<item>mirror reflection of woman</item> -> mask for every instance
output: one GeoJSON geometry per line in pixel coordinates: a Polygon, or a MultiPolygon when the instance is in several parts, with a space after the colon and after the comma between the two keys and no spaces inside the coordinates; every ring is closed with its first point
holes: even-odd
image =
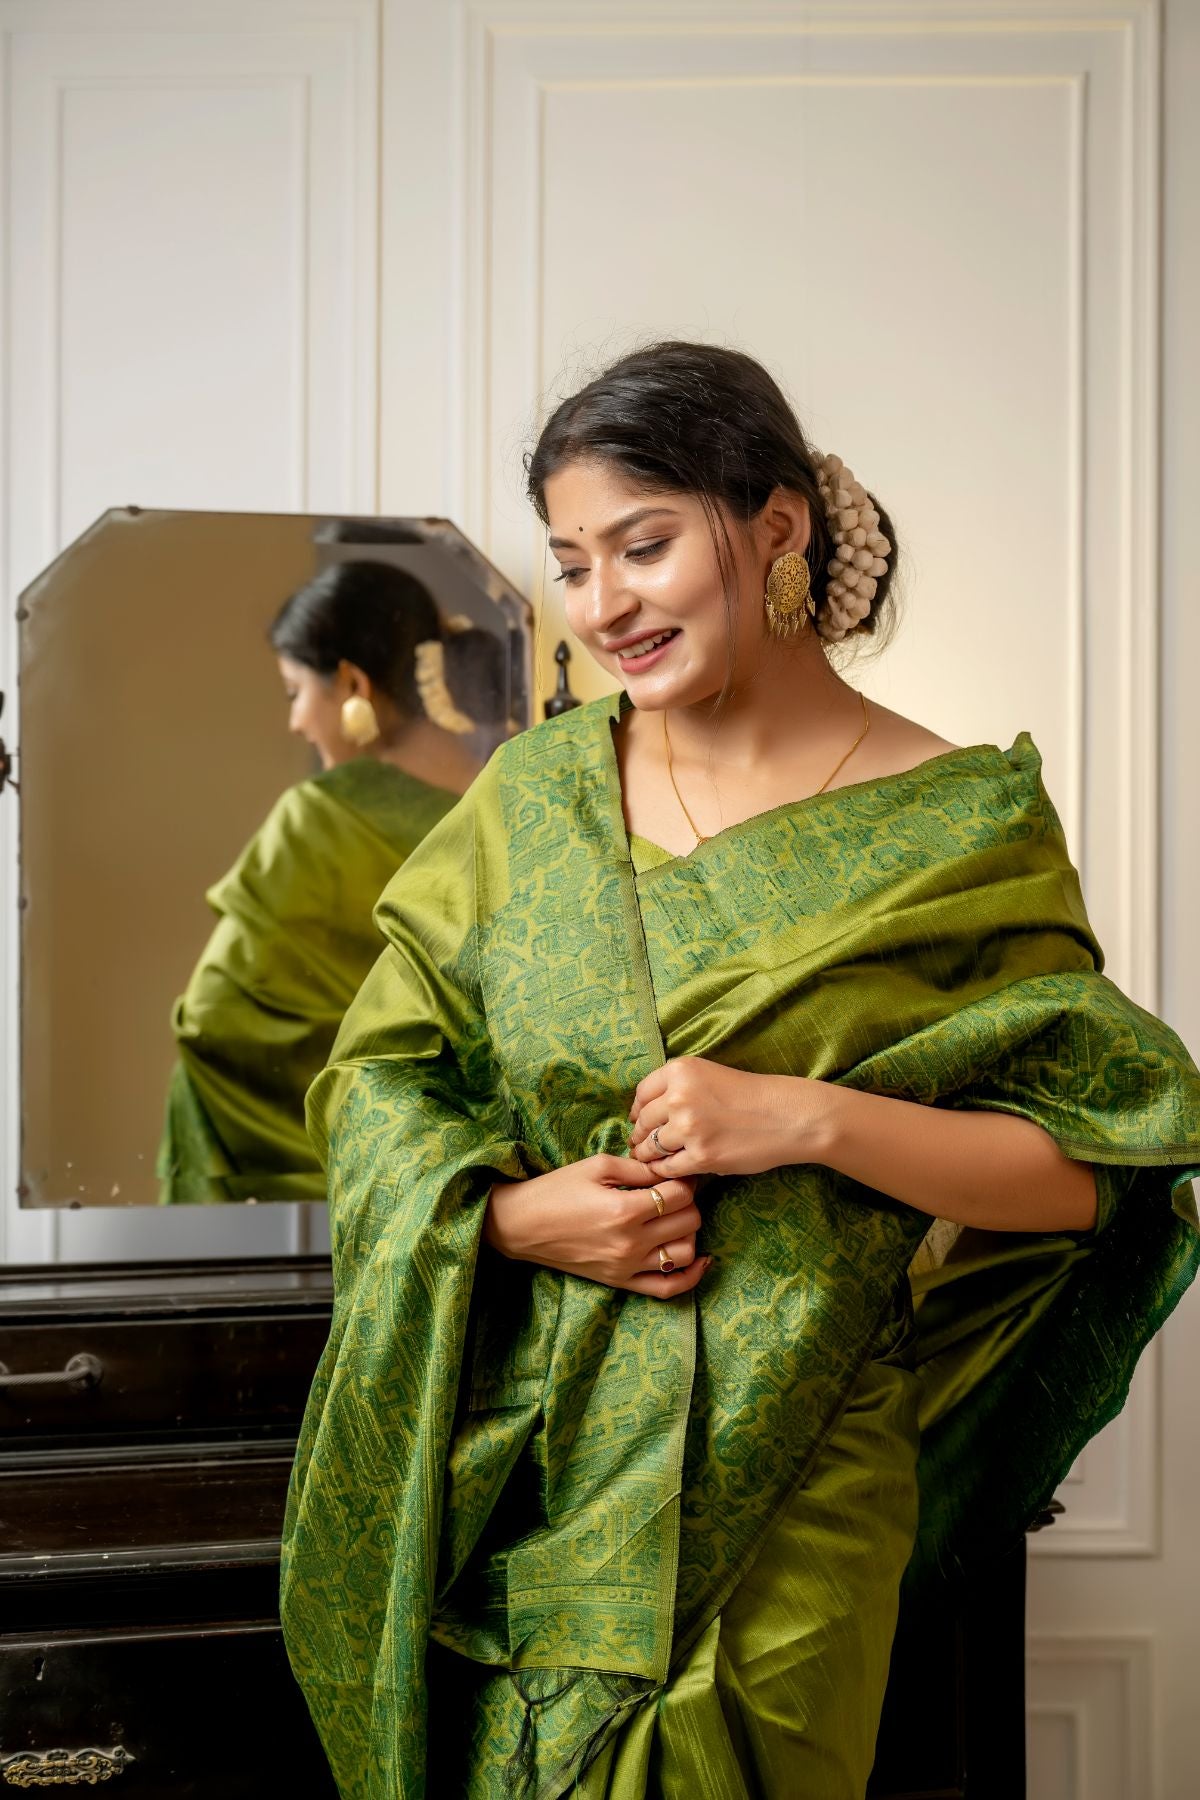
{"type": "Polygon", "coordinates": [[[290,598],[268,633],[289,703],[289,728],[312,745],[322,770],[284,793],[231,870],[206,896],[219,920],[173,1014],[177,1051],[158,1166],[163,1202],[320,1198],[325,1179],[304,1130],[304,1090],[328,1057],[341,1016],[384,945],[370,914],[383,888],[426,833],[454,804],[478,770],[480,729],[501,717],[500,642],[485,630],[445,628],[429,591],[414,576],[390,564],[365,560],[336,563],[290,598]]]}
{"type": "Polygon", "coordinates": [[[367,1800],[412,1796],[864,1800],[901,1587],[1008,1551],[1124,1395],[1136,1358],[1196,1272],[1198,1231],[1188,1176],[1200,1168],[1200,1076],[1177,1037],[1107,981],[1032,739],[958,747],[857,692],[838,644],[886,628],[897,548],[886,512],[839,459],[814,452],[767,371],[733,351],[665,343],[624,358],[552,413],[529,463],[529,494],[550,535],[574,632],[621,691],[514,739],[389,886],[378,915],[390,945],[352,1006],[308,1109],[329,1173],[338,1306],[302,1434],[289,1508],[282,1596],[286,1640],[343,1793],[367,1800]]]}

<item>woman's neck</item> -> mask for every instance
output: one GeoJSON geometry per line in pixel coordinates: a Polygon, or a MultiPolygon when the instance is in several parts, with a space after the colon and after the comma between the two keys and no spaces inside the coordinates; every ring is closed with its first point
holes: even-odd
{"type": "Polygon", "coordinates": [[[616,753],[627,829],[675,854],[687,854],[699,833],[711,836],[723,828],[820,791],[836,773],[839,780],[857,780],[863,766],[863,704],[860,696],[831,669],[819,644],[790,645],[750,679],[737,686],[715,714],[712,702],[660,711],[627,711],[616,737],[616,753]]]}
{"type": "Polygon", "coordinates": [[[427,720],[415,720],[404,724],[377,749],[378,760],[388,763],[424,782],[459,794],[464,793],[479,771],[479,759],[467,740],[446,731],[427,720]]]}
{"type": "Polygon", "coordinates": [[[731,692],[715,712],[712,700],[669,710],[668,723],[673,752],[684,759],[734,771],[761,769],[765,762],[801,764],[833,750],[845,736],[848,725],[861,718],[861,703],[856,690],[850,687],[830,665],[822,645],[813,638],[774,658],[731,692]]]}

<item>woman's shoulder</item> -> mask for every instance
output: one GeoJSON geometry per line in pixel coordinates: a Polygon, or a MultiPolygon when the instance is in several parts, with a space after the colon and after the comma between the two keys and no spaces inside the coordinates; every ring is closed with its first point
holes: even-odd
{"type": "Polygon", "coordinates": [[[860,766],[853,779],[857,781],[902,774],[944,755],[959,751],[962,747],[915,720],[906,717],[873,701],[870,707],[870,730],[861,747],[861,758],[855,758],[860,766]]]}
{"type": "Polygon", "coordinates": [[[942,781],[956,785],[966,782],[997,783],[1023,805],[1048,803],[1042,783],[1042,755],[1028,731],[1019,731],[1010,748],[974,739],[962,746],[925,725],[872,701],[870,732],[846,768],[847,781],[856,784],[902,779],[906,774],[921,779],[923,785],[942,781]]]}
{"type": "Polygon", "coordinates": [[[924,808],[942,797],[959,807],[977,808],[991,817],[1015,820],[1023,836],[1061,836],[1061,822],[1043,782],[1042,755],[1029,732],[1022,729],[1007,750],[1000,743],[976,740],[959,745],[922,723],[873,703],[871,707],[871,731],[846,767],[851,784],[872,789],[873,784],[886,783],[888,793],[903,792],[924,808]],[[871,760],[862,755],[870,749],[871,760]]]}
{"type": "Polygon", "coordinates": [[[216,891],[227,901],[238,886],[246,887],[282,906],[289,896],[317,880],[337,881],[342,860],[350,854],[361,831],[356,808],[349,803],[353,792],[361,793],[357,771],[348,776],[340,766],[305,775],[280,792],[216,891]]]}

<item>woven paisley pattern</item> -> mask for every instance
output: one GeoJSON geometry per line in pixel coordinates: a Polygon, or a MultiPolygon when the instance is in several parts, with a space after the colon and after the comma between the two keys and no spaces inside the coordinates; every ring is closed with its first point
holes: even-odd
{"type": "Polygon", "coordinates": [[[1006,1354],[982,1353],[968,1314],[1006,1317],[1005,1277],[982,1250],[919,1297],[940,1399],[927,1416],[925,1556],[944,1560],[1017,1531],[1124,1395],[1137,1354],[1194,1273],[1196,1233],[1185,1176],[1200,1165],[1200,1079],[1177,1038],[1107,982],[1031,740],[950,752],[911,772],[776,809],[644,874],[634,886],[611,737],[615,701],[599,701],[513,739],[403,868],[376,913],[389,946],[346,1018],[331,1064],[310,1093],[310,1127],[328,1159],[337,1295],[333,1327],[307,1412],[290,1496],[281,1600],[288,1647],[344,1794],[361,1800],[448,1794],[556,1799],[715,1617],[836,1422],[859,1372],[907,1296],[907,1268],[929,1219],[818,1166],[706,1184],[704,1243],[718,1261],[696,1294],[666,1304],[497,1258],[480,1237],[490,1183],[622,1147],[633,1086],[669,1052],[818,1077],[933,1104],[1001,1107],[1037,1121],[1071,1154],[1103,1165],[1104,1229],[1082,1241],[1028,1239],[1032,1276],[1013,1294],[1006,1354]],[[1112,1287],[1119,1265],[1135,1272],[1115,1313],[1112,1287]]]}

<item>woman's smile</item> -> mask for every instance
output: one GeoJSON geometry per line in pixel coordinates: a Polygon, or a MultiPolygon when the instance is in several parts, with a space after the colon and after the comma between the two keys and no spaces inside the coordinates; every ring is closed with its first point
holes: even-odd
{"type": "Polygon", "coordinates": [[[679,628],[668,628],[629,640],[624,640],[622,648],[609,647],[623,673],[641,673],[660,662],[674,641],[680,634],[679,628]]]}

